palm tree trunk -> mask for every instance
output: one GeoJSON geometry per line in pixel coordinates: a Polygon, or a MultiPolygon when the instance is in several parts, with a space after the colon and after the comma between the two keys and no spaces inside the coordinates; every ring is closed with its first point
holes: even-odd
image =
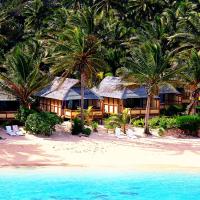
{"type": "Polygon", "coordinates": [[[195,103],[195,99],[192,99],[190,104],[187,106],[186,113],[188,115],[193,114],[191,113],[193,108],[194,108],[195,103]]]}
{"type": "Polygon", "coordinates": [[[149,123],[148,125],[149,120],[150,110],[151,101],[151,97],[150,93],[148,93],[147,100],[146,108],[145,119],[144,133],[149,135],[150,134],[149,127],[149,123]]]}
{"type": "Polygon", "coordinates": [[[190,99],[191,97],[191,101],[189,105],[187,106],[186,113],[187,114],[189,115],[192,114],[192,111],[196,103],[198,96],[199,92],[198,89],[196,90],[192,93],[190,99]]]}
{"type": "Polygon", "coordinates": [[[84,108],[84,85],[85,77],[83,72],[81,75],[81,120],[83,124],[84,122],[84,112],[83,114],[84,108]]]}

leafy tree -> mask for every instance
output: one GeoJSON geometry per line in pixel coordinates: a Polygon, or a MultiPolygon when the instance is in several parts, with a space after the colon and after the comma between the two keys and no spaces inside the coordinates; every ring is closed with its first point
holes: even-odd
{"type": "Polygon", "coordinates": [[[159,86],[163,84],[170,83],[171,79],[176,75],[176,73],[181,70],[175,66],[173,66],[173,70],[170,66],[170,61],[172,58],[172,54],[163,52],[159,43],[145,42],[144,44],[130,52],[130,57],[126,57],[126,66],[128,67],[118,70],[118,73],[122,75],[123,78],[129,82],[128,84],[132,85],[133,87],[144,86],[146,87],[147,97],[146,109],[145,120],[145,128],[144,133],[149,134],[149,125],[148,125],[150,110],[151,100],[154,94],[158,94],[159,86]]]}
{"type": "Polygon", "coordinates": [[[39,52],[39,48],[37,43],[36,43],[32,46],[18,46],[11,52],[9,56],[7,56],[7,59],[4,66],[6,71],[7,72],[1,72],[0,75],[0,86],[5,90],[9,92],[18,98],[23,106],[27,108],[31,108],[32,98],[31,100],[32,95],[40,90],[49,83],[49,75],[45,74],[43,74],[40,70],[41,57],[39,52]]]}
{"type": "Polygon", "coordinates": [[[53,56],[50,58],[55,64],[52,70],[52,72],[56,74],[59,72],[63,72],[64,77],[71,75],[75,75],[74,76],[79,78],[81,83],[81,118],[83,122],[84,120],[83,110],[84,104],[84,88],[87,84],[91,84],[91,81],[95,79],[98,72],[102,70],[105,65],[103,61],[102,55],[100,53],[100,41],[94,36],[85,34],[79,27],[74,29],[63,33],[54,44],[56,45],[55,47],[53,56]]]}
{"type": "Polygon", "coordinates": [[[181,77],[185,82],[187,87],[192,91],[190,99],[191,99],[191,101],[189,105],[187,107],[187,114],[191,114],[192,110],[193,110],[195,105],[197,105],[199,94],[200,96],[200,57],[199,53],[195,50],[193,49],[191,53],[191,55],[190,59],[186,61],[186,65],[182,73],[181,72],[181,77]]]}

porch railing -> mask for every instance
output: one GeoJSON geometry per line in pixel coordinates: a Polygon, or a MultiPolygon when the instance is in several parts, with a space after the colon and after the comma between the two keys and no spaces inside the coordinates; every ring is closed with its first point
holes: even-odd
{"type": "Polygon", "coordinates": [[[16,115],[17,111],[0,111],[0,120],[4,120],[13,119],[15,118],[15,113],[16,115]]]}
{"type": "MultiPolygon", "coordinates": [[[[78,110],[64,109],[64,116],[67,118],[73,119],[78,116],[80,116],[80,111],[78,110]]],[[[103,112],[99,109],[93,109],[91,112],[90,117],[93,118],[102,118],[103,116],[103,112]]]]}
{"type": "MultiPolygon", "coordinates": [[[[146,111],[146,109],[144,108],[134,108],[130,109],[130,114],[133,115],[145,115],[146,111]]],[[[156,115],[160,113],[160,112],[159,108],[150,108],[150,114],[152,115],[156,115]]]]}

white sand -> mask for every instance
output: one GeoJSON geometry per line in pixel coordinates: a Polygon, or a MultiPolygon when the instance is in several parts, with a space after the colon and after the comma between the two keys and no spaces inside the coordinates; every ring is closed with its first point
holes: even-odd
{"type": "Polygon", "coordinates": [[[143,170],[187,170],[191,171],[196,170],[200,171],[200,139],[184,139],[162,138],[152,138],[122,139],[117,139],[114,135],[106,133],[106,131],[102,129],[97,133],[93,133],[90,137],[83,137],[73,136],[68,133],[63,133],[63,130],[59,129],[55,134],[50,137],[39,137],[27,134],[26,136],[16,136],[12,137],[5,134],[5,131],[1,130],[0,135],[1,136],[8,139],[0,140],[0,167],[19,166],[71,166],[95,168],[106,168],[132,170],[138,169],[143,170]]]}

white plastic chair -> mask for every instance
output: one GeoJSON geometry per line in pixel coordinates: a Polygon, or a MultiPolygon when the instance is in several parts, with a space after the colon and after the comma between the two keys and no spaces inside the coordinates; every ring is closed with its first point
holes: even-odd
{"type": "Polygon", "coordinates": [[[13,131],[11,126],[6,126],[6,133],[11,136],[16,136],[15,132],[13,131]]]}
{"type": "Polygon", "coordinates": [[[124,138],[126,137],[120,134],[122,133],[120,128],[116,127],[115,132],[115,136],[118,138],[124,138]]]}
{"type": "Polygon", "coordinates": [[[24,136],[23,132],[19,130],[19,129],[18,125],[13,125],[12,127],[15,134],[19,136],[24,136]]]}

